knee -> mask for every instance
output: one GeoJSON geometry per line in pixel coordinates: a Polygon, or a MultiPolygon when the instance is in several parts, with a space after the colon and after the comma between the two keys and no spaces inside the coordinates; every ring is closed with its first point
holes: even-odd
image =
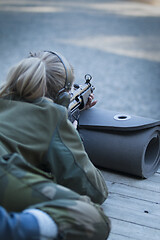
{"type": "Polygon", "coordinates": [[[58,239],[67,240],[95,240],[99,239],[102,240],[106,240],[109,234],[110,230],[110,222],[108,218],[104,213],[101,207],[91,202],[89,198],[80,198],[78,199],[61,199],[48,201],[36,206],[32,206],[40,209],[43,211],[47,212],[56,223],[58,227],[59,237],[58,239]]]}
{"type": "Polygon", "coordinates": [[[85,234],[85,238],[81,238],[84,239],[90,239],[95,240],[99,239],[103,240],[107,239],[108,236],[110,231],[110,222],[108,218],[104,213],[101,207],[98,205],[93,204],[92,202],[88,203],[81,202],[80,201],[79,206],[76,207],[80,210],[79,215],[79,223],[81,224],[82,228],[82,230],[85,234]]]}
{"type": "Polygon", "coordinates": [[[103,212],[103,211],[100,206],[94,204],[90,202],[91,203],[84,202],[80,200],[76,200],[72,205],[68,206],[68,212],[67,216],[66,223],[63,222],[63,226],[61,230],[63,236],[64,234],[64,240],[76,240],[74,239],[81,240],[98,240],[96,239],[106,240],[108,237],[110,230],[110,222],[108,218],[103,212]]]}

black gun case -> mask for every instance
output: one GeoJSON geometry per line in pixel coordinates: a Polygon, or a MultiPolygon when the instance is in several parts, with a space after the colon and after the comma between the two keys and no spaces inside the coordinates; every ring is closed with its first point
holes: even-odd
{"type": "Polygon", "coordinates": [[[106,110],[94,107],[92,108],[81,112],[79,123],[79,132],[82,138],[86,151],[94,165],[105,168],[118,171],[129,174],[135,175],[143,178],[147,178],[151,176],[158,170],[160,163],[160,121],[152,119],[129,115],[106,110]]]}

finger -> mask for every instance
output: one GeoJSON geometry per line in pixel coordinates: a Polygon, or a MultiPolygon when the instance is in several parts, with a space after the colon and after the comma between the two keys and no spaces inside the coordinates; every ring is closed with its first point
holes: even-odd
{"type": "Polygon", "coordinates": [[[93,100],[91,96],[89,96],[88,99],[89,104],[91,101],[92,103],[92,99],[93,100]]]}
{"type": "Polygon", "coordinates": [[[96,106],[97,100],[96,100],[91,103],[91,107],[93,107],[95,104],[96,106]]]}
{"type": "Polygon", "coordinates": [[[97,102],[97,100],[96,100],[92,102],[88,102],[87,106],[86,104],[86,109],[88,109],[94,106],[97,102]]]}
{"type": "Polygon", "coordinates": [[[93,100],[94,98],[94,94],[92,93],[88,96],[93,100]]]}

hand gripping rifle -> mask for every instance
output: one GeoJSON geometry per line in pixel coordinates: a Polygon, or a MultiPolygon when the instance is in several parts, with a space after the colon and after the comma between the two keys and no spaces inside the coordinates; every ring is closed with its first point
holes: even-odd
{"type": "Polygon", "coordinates": [[[73,87],[73,92],[71,92],[71,96],[70,101],[68,108],[68,117],[71,122],[74,122],[74,120],[78,120],[80,113],[80,112],[85,106],[88,100],[89,96],[94,90],[95,88],[90,82],[92,78],[93,77],[89,74],[86,74],[85,77],[85,83],[82,85],[74,84],[73,87]]]}

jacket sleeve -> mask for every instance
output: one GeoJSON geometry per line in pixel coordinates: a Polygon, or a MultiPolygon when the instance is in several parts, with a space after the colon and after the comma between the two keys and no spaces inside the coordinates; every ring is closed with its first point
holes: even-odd
{"type": "Polygon", "coordinates": [[[50,164],[52,174],[55,176],[57,183],[69,188],[82,195],[86,195],[90,197],[93,202],[101,204],[107,197],[107,188],[105,182],[101,173],[91,162],[85,150],[81,139],[77,130],[73,126],[71,122],[67,119],[67,113],[63,111],[62,119],[54,131],[50,144],[48,152],[48,160],[50,164]]]}
{"type": "Polygon", "coordinates": [[[3,240],[8,240],[6,239],[13,240],[25,240],[29,239],[32,240],[36,240],[40,239],[39,234],[39,229],[38,224],[36,220],[31,214],[21,213],[7,213],[5,209],[1,207],[0,208],[0,225],[1,223],[0,230],[0,239],[3,240]]]}

